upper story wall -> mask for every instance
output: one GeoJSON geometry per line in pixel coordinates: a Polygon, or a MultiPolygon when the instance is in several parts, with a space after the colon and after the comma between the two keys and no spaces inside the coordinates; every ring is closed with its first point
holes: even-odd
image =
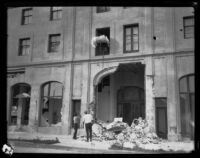
{"type": "Polygon", "coordinates": [[[25,25],[21,25],[22,10],[30,7],[18,7],[14,8],[8,10],[8,50],[7,54],[8,58],[8,65],[24,64],[28,64],[31,62],[35,62],[54,61],[58,60],[59,61],[65,59],[71,60],[72,54],[72,46],[73,24],[73,7],[62,7],[62,18],[59,20],[50,20],[50,7],[33,7],[32,19],[32,23],[25,25]],[[55,53],[48,53],[48,42],[49,34],[61,34],[61,38],[60,42],[61,42],[59,51],[55,53]],[[19,38],[30,38],[30,42],[31,50],[30,54],[25,56],[18,56],[19,50],[19,38]]]}
{"type": "Polygon", "coordinates": [[[8,9],[8,51],[7,53],[9,66],[21,64],[25,64],[42,62],[69,61],[73,60],[94,59],[102,59],[102,56],[95,56],[95,49],[91,45],[91,38],[96,36],[96,29],[100,28],[109,27],[110,29],[110,54],[103,57],[106,58],[128,56],[135,56],[156,53],[164,53],[180,51],[194,50],[194,39],[184,39],[183,34],[183,17],[193,15],[193,8],[186,7],[188,8],[139,7],[130,7],[126,8],[122,7],[110,7],[110,11],[101,13],[96,13],[96,7],[62,7],[62,19],[53,21],[50,20],[50,7],[33,7],[33,12],[32,23],[27,25],[21,25],[22,10],[26,7],[20,7],[16,8],[8,9]],[[124,53],[123,46],[124,48],[124,26],[137,23],[139,26],[139,51],[132,53],[124,53]],[[56,53],[48,53],[48,40],[49,34],[56,34],[61,33],[61,45],[60,50],[56,53]],[[18,56],[19,44],[19,39],[29,37],[30,37],[31,43],[31,53],[26,56],[18,56]]]}
{"type": "Polygon", "coordinates": [[[176,51],[193,51],[194,49],[194,38],[191,38],[185,39],[184,36],[183,18],[186,17],[190,16],[194,16],[194,8],[190,7],[184,8],[186,7],[181,7],[183,8],[174,8],[175,16],[175,34],[176,32],[175,37],[176,51]]]}

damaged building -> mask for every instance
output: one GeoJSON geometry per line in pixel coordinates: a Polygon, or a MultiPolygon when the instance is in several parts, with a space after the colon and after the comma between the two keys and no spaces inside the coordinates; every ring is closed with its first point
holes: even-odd
{"type": "Polygon", "coordinates": [[[160,137],[171,140],[194,139],[194,113],[195,97],[194,80],[195,76],[194,67],[194,9],[190,7],[175,7],[171,8],[151,7],[16,7],[8,9],[7,50],[7,112],[8,132],[13,132],[22,130],[30,132],[36,132],[50,134],[70,134],[72,127],[72,117],[75,112],[80,113],[82,117],[85,110],[89,108],[92,102],[95,118],[107,122],[111,122],[117,117],[122,117],[124,122],[131,124],[134,118],[142,117],[160,137]],[[106,41],[91,41],[96,37],[102,36],[106,37],[106,41]]]}

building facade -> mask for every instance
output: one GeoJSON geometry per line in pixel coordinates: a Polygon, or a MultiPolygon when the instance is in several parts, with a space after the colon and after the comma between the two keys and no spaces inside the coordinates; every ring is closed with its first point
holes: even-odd
{"type": "Polygon", "coordinates": [[[35,132],[61,134],[70,134],[72,126],[72,117],[75,111],[82,115],[86,109],[91,108],[94,112],[96,118],[106,122],[112,122],[115,117],[123,117],[123,121],[130,124],[134,118],[142,117],[146,119],[152,129],[161,137],[171,140],[180,140],[185,138],[194,139],[194,98],[195,94],[194,85],[194,8],[187,7],[183,8],[139,7],[18,7],[8,9],[8,31],[7,66],[7,111],[8,131],[14,131],[25,130],[31,132],[35,132]],[[109,43],[101,42],[96,42],[93,48],[91,42],[94,37],[104,35],[109,39],[109,43]]]}

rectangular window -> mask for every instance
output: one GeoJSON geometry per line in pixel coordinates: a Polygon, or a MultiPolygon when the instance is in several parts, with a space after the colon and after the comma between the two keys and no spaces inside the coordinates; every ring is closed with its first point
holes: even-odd
{"type": "Polygon", "coordinates": [[[50,20],[55,20],[63,18],[62,17],[62,7],[51,7],[50,14],[50,20]]]}
{"type": "Polygon", "coordinates": [[[25,39],[20,39],[19,42],[19,56],[24,56],[30,54],[30,38],[23,38],[25,39]]]}
{"type": "Polygon", "coordinates": [[[184,32],[184,39],[193,38],[194,36],[194,17],[190,16],[192,17],[185,17],[183,18],[184,32]]]}
{"type": "Polygon", "coordinates": [[[32,8],[27,8],[29,9],[23,9],[22,12],[22,25],[26,25],[30,23],[32,23],[32,8]]]}
{"type": "MultiPolygon", "coordinates": [[[[109,43],[103,42],[97,42],[96,48],[95,50],[95,54],[96,56],[103,55],[109,55],[109,43]]],[[[110,28],[102,28],[100,29],[96,29],[96,34],[97,38],[98,36],[105,35],[108,39],[110,42],[110,28]]]]}
{"type": "Polygon", "coordinates": [[[124,26],[124,53],[129,53],[135,51],[139,51],[139,28],[138,24],[136,24],[132,25],[124,26]]]}
{"type": "Polygon", "coordinates": [[[96,10],[97,13],[107,12],[110,11],[110,7],[97,7],[96,10]]]}
{"type": "Polygon", "coordinates": [[[49,53],[54,52],[58,52],[59,51],[60,43],[60,34],[53,34],[49,35],[49,44],[48,51],[49,53]]]}

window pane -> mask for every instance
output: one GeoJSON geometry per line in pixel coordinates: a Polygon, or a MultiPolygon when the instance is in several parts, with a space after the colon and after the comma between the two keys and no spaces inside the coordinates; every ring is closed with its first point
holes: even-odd
{"type": "Polygon", "coordinates": [[[138,50],[139,48],[138,43],[134,43],[133,46],[133,50],[138,50]]]}
{"type": "Polygon", "coordinates": [[[180,82],[180,92],[187,92],[188,91],[187,88],[187,80],[186,79],[188,78],[185,77],[181,79],[180,82]]]}
{"type": "Polygon", "coordinates": [[[24,10],[24,16],[28,16],[29,14],[29,10],[24,10]]]}
{"type": "Polygon", "coordinates": [[[126,28],[126,37],[127,35],[131,36],[131,28],[126,28]]]}
{"type": "Polygon", "coordinates": [[[29,22],[27,23],[32,23],[32,16],[29,16],[28,20],[29,18],[29,22]]]}
{"type": "Polygon", "coordinates": [[[194,27],[185,27],[185,31],[184,34],[185,32],[185,37],[188,38],[194,37],[194,27]]]}
{"type": "Polygon", "coordinates": [[[138,42],[138,36],[133,36],[133,42],[136,43],[138,42]]]}
{"type": "Polygon", "coordinates": [[[124,50],[128,51],[131,51],[131,43],[126,43],[126,49],[124,50]]]}
{"type": "Polygon", "coordinates": [[[44,91],[43,95],[46,96],[48,96],[48,92],[49,84],[47,84],[46,86],[45,84],[43,91],[44,89],[44,91]]]}
{"type": "Polygon", "coordinates": [[[29,19],[26,17],[25,16],[24,23],[24,24],[28,24],[29,23],[29,19]]]}
{"type": "Polygon", "coordinates": [[[23,55],[28,55],[30,51],[30,48],[29,47],[25,47],[24,50],[25,50],[25,54],[23,55]]]}
{"type": "Polygon", "coordinates": [[[139,27],[135,26],[133,28],[133,34],[138,34],[138,28],[139,27]]]}
{"type": "Polygon", "coordinates": [[[188,136],[189,136],[190,132],[190,118],[189,111],[188,98],[186,94],[180,94],[180,98],[181,114],[181,131],[183,135],[188,136]]]}
{"type": "Polygon", "coordinates": [[[193,27],[194,23],[194,18],[192,17],[190,18],[185,18],[184,21],[185,26],[191,26],[192,25],[193,27]]]}
{"type": "Polygon", "coordinates": [[[60,83],[52,82],[51,85],[50,96],[62,96],[62,85],[60,83]]]}
{"type": "Polygon", "coordinates": [[[195,89],[194,86],[195,88],[194,83],[194,76],[189,76],[189,86],[190,92],[195,92],[195,89]]]}
{"type": "Polygon", "coordinates": [[[53,12],[53,19],[57,19],[57,12],[53,12]]]}
{"type": "Polygon", "coordinates": [[[59,11],[57,17],[58,15],[58,19],[60,19],[62,16],[62,11],[59,11]]]}

